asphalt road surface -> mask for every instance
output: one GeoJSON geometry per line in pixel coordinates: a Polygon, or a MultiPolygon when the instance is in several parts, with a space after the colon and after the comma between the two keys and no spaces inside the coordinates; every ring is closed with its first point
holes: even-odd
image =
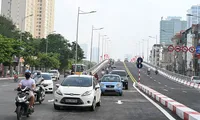
{"type": "MultiPolygon", "coordinates": [[[[159,75],[155,75],[155,72],[152,70],[150,75],[148,77],[147,72],[147,68],[145,65],[141,70],[141,80],[140,82],[145,85],[167,96],[175,100],[176,101],[181,103],[197,111],[200,111],[200,91],[196,89],[185,86],[169,79],[164,77],[164,76],[157,74],[159,75]]],[[[136,78],[138,78],[138,69],[137,69],[135,64],[131,63],[126,63],[130,71],[134,76],[136,78]]]]}
{"type": "MultiPolygon", "coordinates": [[[[29,117],[31,118],[23,118],[23,120],[78,120],[168,120],[168,118],[152,104],[132,87],[132,82],[130,79],[129,84],[129,90],[124,90],[124,92],[123,96],[102,96],[101,101],[102,99],[102,105],[99,107],[97,107],[96,111],[92,112],[87,109],[76,108],[72,108],[58,111],[54,110],[52,101],[53,99],[53,94],[47,94],[46,97],[45,101],[40,105],[35,105],[35,112],[29,117]]],[[[15,108],[14,99],[16,95],[14,88],[16,88],[17,84],[12,81],[0,81],[0,120],[16,120],[16,115],[14,112],[15,108]]],[[[116,63],[116,69],[125,69],[122,62],[118,63],[116,63]]],[[[54,83],[54,84],[59,83],[63,80],[63,76],[62,75],[59,81],[54,83]]]]}

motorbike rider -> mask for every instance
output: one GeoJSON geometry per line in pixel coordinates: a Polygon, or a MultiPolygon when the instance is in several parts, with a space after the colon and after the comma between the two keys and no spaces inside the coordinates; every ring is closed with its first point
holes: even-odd
{"type": "Polygon", "coordinates": [[[33,92],[36,87],[35,80],[34,81],[31,77],[31,71],[27,70],[25,72],[25,77],[26,79],[21,80],[18,86],[21,90],[22,87],[27,87],[31,89],[29,92],[29,96],[28,96],[30,99],[29,105],[29,109],[33,112],[34,112],[34,99],[35,101],[34,93],[33,92]]]}
{"type": "Polygon", "coordinates": [[[158,74],[158,71],[156,67],[155,73],[158,74]]]}
{"type": "Polygon", "coordinates": [[[151,70],[150,66],[147,71],[148,72],[152,71],[151,70]]]}
{"type": "Polygon", "coordinates": [[[98,81],[99,79],[98,74],[96,72],[94,76],[98,81]]]}

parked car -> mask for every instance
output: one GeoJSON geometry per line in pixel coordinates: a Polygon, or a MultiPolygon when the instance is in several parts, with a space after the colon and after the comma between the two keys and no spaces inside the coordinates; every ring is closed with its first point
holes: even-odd
{"type": "Polygon", "coordinates": [[[120,76],[123,84],[123,89],[124,87],[127,91],[128,89],[128,79],[129,75],[127,74],[125,70],[113,70],[109,73],[114,74],[116,74],[120,76]]]}
{"type": "Polygon", "coordinates": [[[58,84],[56,84],[57,89],[54,94],[54,109],[59,110],[61,106],[62,107],[70,106],[83,107],[90,107],[91,111],[94,111],[96,107],[101,105],[101,93],[100,86],[98,82],[94,77],[95,76],[85,75],[69,75],[64,79],[60,85],[58,84]]]}
{"type": "Polygon", "coordinates": [[[107,74],[105,75],[104,75],[100,81],[101,91],[103,96],[105,93],[116,93],[120,95],[121,97],[123,93],[123,90],[122,92],[123,87],[120,76],[115,74],[107,74]]]}

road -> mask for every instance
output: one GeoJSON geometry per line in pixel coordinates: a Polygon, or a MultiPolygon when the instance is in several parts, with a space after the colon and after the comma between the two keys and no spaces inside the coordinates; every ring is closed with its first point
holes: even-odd
{"type": "MultiPolygon", "coordinates": [[[[79,120],[77,119],[84,120],[156,120],[154,119],[161,120],[167,120],[167,117],[161,112],[159,110],[132,87],[132,82],[130,79],[129,84],[129,90],[124,90],[124,92],[123,96],[102,96],[102,103],[101,107],[97,107],[96,111],[92,112],[86,109],[82,109],[78,108],[64,110],[58,111],[54,110],[53,106],[53,102],[48,101],[53,99],[53,94],[47,94],[46,97],[45,101],[40,105],[36,105],[35,108],[35,112],[28,119],[29,120],[62,120],[66,119],[71,120],[79,120]]],[[[17,86],[17,83],[15,83],[11,81],[0,81],[0,119],[3,120],[16,120],[16,115],[14,112],[15,108],[14,99],[16,95],[16,92],[12,90],[17,86]]],[[[116,63],[116,69],[125,69],[122,62],[118,63],[116,63]]],[[[59,83],[63,80],[63,76],[62,75],[61,80],[60,80],[54,84],[59,83]]],[[[26,120],[27,118],[26,118],[22,120],[26,120]]]]}
{"type": "MultiPolygon", "coordinates": [[[[171,98],[178,102],[179,102],[197,111],[200,111],[200,91],[196,89],[185,86],[181,84],[175,82],[158,74],[159,75],[155,75],[155,74],[152,70],[150,76],[147,75],[147,67],[144,66],[141,70],[141,83],[171,98]]],[[[130,71],[136,79],[137,77],[138,79],[138,70],[135,65],[135,63],[133,66],[133,63],[126,63],[130,71]]]]}

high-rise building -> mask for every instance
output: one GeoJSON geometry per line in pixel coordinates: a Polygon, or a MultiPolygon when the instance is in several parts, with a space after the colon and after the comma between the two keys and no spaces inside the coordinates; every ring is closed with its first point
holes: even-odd
{"type": "Polygon", "coordinates": [[[193,5],[187,12],[187,14],[190,14],[194,16],[187,16],[187,28],[189,28],[193,25],[191,24],[199,24],[200,22],[200,5],[193,5]]]}
{"type": "Polygon", "coordinates": [[[93,47],[92,52],[92,61],[97,63],[99,58],[98,55],[98,47],[93,47]]]}
{"type": "Polygon", "coordinates": [[[163,20],[163,18],[160,22],[160,44],[172,44],[171,38],[178,32],[182,31],[180,30],[185,30],[187,27],[187,22],[183,20],[181,20],[181,17],[167,17],[167,19],[163,20]]]}
{"type": "Polygon", "coordinates": [[[89,60],[88,59],[88,44],[80,44],[81,49],[84,51],[84,55],[85,59],[89,60]]]}
{"type": "Polygon", "coordinates": [[[54,28],[54,10],[55,0],[2,0],[1,9],[1,14],[13,20],[14,23],[20,30],[29,32],[36,38],[44,38],[49,34],[53,32],[54,28]]]}

